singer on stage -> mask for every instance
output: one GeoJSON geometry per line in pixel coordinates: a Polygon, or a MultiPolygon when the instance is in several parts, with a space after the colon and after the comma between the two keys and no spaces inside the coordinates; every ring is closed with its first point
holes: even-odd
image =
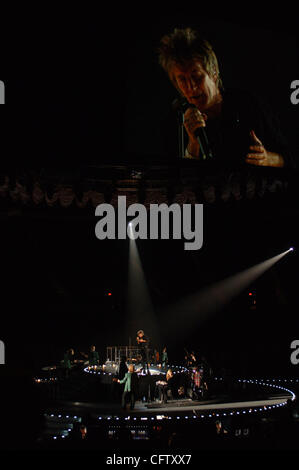
{"type": "Polygon", "coordinates": [[[149,339],[145,334],[143,330],[139,330],[137,333],[136,341],[140,349],[142,361],[143,368],[146,372],[148,370],[149,354],[149,339]]]}
{"type": "MultiPolygon", "coordinates": [[[[242,84],[240,76],[240,90],[224,89],[220,74],[217,57],[210,43],[201,37],[198,32],[190,28],[175,30],[161,39],[159,50],[159,62],[167,73],[171,81],[179,93],[178,101],[182,103],[183,122],[186,145],[183,150],[185,158],[202,160],[204,148],[211,158],[218,163],[227,162],[250,165],[275,167],[294,166],[291,154],[274,115],[258,97],[246,91],[242,91],[242,84]]],[[[175,140],[175,136],[172,132],[172,139],[175,140]]]]}

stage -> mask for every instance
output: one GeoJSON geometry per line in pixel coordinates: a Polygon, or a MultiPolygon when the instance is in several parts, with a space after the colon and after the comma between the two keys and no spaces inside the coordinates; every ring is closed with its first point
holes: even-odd
{"type": "MultiPolygon", "coordinates": [[[[215,377],[210,378],[208,396],[195,399],[188,397],[169,399],[164,404],[153,394],[150,398],[146,393],[149,379],[153,385],[165,372],[159,367],[151,365],[150,369],[153,375],[141,374],[140,380],[146,384],[141,395],[137,398],[134,409],[121,408],[121,392],[118,384],[113,381],[117,371],[108,367],[94,368],[85,366],[70,379],[61,382],[61,387],[71,389],[71,393],[65,394],[61,393],[53,399],[51,394],[44,411],[45,426],[40,440],[45,446],[52,441],[77,440],[83,428],[95,444],[100,435],[111,443],[126,434],[132,445],[136,441],[150,441],[162,431],[169,434],[181,433],[185,436],[193,436],[205,429],[213,436],[219,429],[233,436],[240,429],[248,430],[264,422],[271,421],[288,413],[297,398],[294,391],[298,386],[298,381],[263,379],[246,379],[215,377]],[[85,389],[95,389],[95,394],[77,393],[79,382],[85,389]],[[91,396],[99,398],[90,400],[91,396]]],[[[183,366],[172,366],[181,382],[191,372],[183,366]]],[[[39,382],[38,386],[48,389],[58,387],[59,379],[51,382],[39,382]]]]}

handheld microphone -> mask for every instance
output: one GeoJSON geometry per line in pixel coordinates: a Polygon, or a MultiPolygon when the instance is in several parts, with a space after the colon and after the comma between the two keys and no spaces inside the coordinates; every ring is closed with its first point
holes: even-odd
{"type": "MultiPolygon", "coordinates": [[[[205,127],[199,127],[195,132],[195,136],[196,135],[199,143],[202,156],[203,160],[209,159],[213,158],[213,154],[209,144],[206,132],[204,128],[205,127]]],[[[196,106],[190,104],[187,100],[179,98],[173,101],[173,108],[177,110],[179,110],[184,114],[187,109],[191,107],[195,107],[196,106]]]]}
{"type": "Polygon", "coordinates": [[[199,143],[202,155],[202,156],[204,160],[208,158],[213,158],[213,155],[210,147],[205,129],[203,127],[199,127],[201,128],[196,129],[195,134],[197,136],[199,143]]]}

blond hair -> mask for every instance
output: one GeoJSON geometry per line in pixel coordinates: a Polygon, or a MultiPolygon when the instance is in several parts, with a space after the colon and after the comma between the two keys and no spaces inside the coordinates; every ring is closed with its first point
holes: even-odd
{"type": "Polygon", "coordinates": [[[158,50],[159,58],[159,62],[162,67],[167,73],[174,86],[177,88],[177,83],[171,72],[172,72],[173,65],[184,65],[189,62],[197,59],[211,78],[216,73],[216,84],[220,89],[224,87],[220,76],[218,61],[215,53],[210,43],[201,37],[198,32],[190,28],[181,29],[175,28],[173,32],[162,37],[158,50]]]}

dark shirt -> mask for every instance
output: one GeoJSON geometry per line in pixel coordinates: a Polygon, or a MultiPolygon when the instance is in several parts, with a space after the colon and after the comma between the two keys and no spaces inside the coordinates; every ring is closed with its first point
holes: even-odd
{"type": "Polygon", "coordinates": [[[169,377],[167,381],[167,389],[171,391],[173,397],[175,397],[177,395],[176,390],[176,384],[175,377],[173,376],[171,377],[169,377]]]}
{"type": "Polygon", "coordinates": [[[161,357],[161,359],[163,363],[168,361],[168,353],[165,351],[163,351],[161,357]]]}
{"type": "MultiPolygon", "coordinates": [[[[226,163],[250,166],[245,161],[245,157],[249,151],[249,147],[252,143],[250,132],[252,129],[267,150],[273,152],[280,154],[284,157],[285,167],[294,167],[294,159],[282,132],[278,117],[274,113],[268,104],[254,94],[244,91],[232,89],[228,89],[222,93],[223,97],[223,103],[220,116],[216,118],[211,118],[207,120],[205,129],[215,162],[218,164],[226,163]]],[[[174,156],[178,156],[178,145],[177,130],[175,130],[174,123],[177,129],[176,113],[173,111],[172,122],[165,131],[165,152],[174,156]],[[172,129],[170,132],[170,125],[172,129]]],[[[184,148],[186,148],[188,141],[188,135],[184,129],[184,148]]]]}
{"type": "Polygon", "coordinates": [[[64,359],[63,364],[65,368],[70,369],[73,363],[74,359],[74,355],[70,354],[72,353],[66,352],[64,355],[64,359]]]}
{"type": "Polygon", "coordinates": [[[99,361],[99,353],[96,351],[90,351],[88,356],[89,364],[92,365],[97,365],[99,361]]]}
{"type": "Polygon", "coordinates": [[[128,371],[128,368],[125,362],[121,361],[120,363],[118,375],[119,379],[123,379],[128,371]]]}
{"type": "Polygon", "coordinates": [[[138,343],[139,347],[143,348],[147,348],[149,344],[149,340],[147,336],[143,335],[144,336],[139,337],[139,341],[141,339],[147,342],[140,342],[138,343]]]}

